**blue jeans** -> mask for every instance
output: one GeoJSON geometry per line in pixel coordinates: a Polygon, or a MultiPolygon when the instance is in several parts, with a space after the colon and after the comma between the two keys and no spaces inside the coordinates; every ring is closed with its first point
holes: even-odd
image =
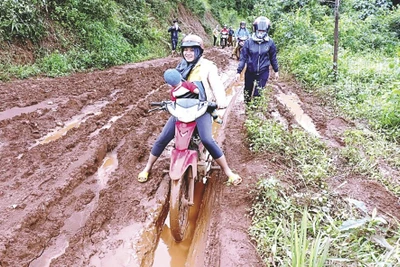
{"type": "MultiPolygon", "coordinates": [[[[213,138],[212,135],[212,119],[210,113],[206,112],[205,114],[200,117],[196,119],[197,126],[197,130],[200,138],[203,144],[208,151],[214,159],[218,159],[224,155],[221,149],[213,138]]],[[[168,120],[163,129],[161,133],[154,144],[151,150],[151,154],[157,157],[159,157],[165,148],[174,137],[175,135],[175,127],[176,117],[171,116],[168,120]]]]}

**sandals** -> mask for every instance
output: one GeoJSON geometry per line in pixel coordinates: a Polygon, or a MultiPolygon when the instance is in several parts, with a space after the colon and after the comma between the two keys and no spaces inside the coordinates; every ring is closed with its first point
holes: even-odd
{"type": "Polygon", "coordinates": [[[228,178],[227,184],[230,185],[237,186],[242,183],[242,179],[238,174],[234,174],[228,178]]]}
{"type": "Polygon", "coordinates": [[[147,182],[149,174],[148,172],[143,171],[139,173],[138,177],[138,181],[141,183],[147,182]]]}

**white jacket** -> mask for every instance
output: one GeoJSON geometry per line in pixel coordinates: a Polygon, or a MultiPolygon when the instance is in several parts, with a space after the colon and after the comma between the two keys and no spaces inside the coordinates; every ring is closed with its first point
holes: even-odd
{"type": "Polygon", "coordinates": [[[202,57],[201,57],[197,63],[193,68],[190,73],[187,80],[190,81],[202,81],[206,93],[207,101],[212,101],[216,102],[219,108],[224,108],[227,106],[227,102],[225,90],[223,83],[218,73],[218,69],[214,62],[211,61],[202,57]]]}

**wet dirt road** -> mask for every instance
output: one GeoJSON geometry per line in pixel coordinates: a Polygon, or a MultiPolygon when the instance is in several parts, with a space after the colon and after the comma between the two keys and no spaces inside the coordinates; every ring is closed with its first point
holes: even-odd
{"type": "MultiPolygon", "coordinates": [[[[165,70],[176,66],[179,58],[167,58],[116,67],[103,71],[84,73],[54,79],[42,78],[0,83],[0,154],[2,163],[0,169],[0,266],[183,266],[186,261],[188,266],[264,266],[246,232],[251,220],[246,215],[252,199],[248,192],[255,184],[260,173],[272,173],[286,168],[266,157],[249,153],[243,124],[245,117],[240,85],[231,83],[237,62],[228,58],[228,52],[213,48],[206,53],[206,57],[216,62],[232,98],[225,121],[216,138],[223,148],[231,166],[245,178],[242,185],[236,188],[224,186],[225,176],[218,171],[213,172],[213,177],[206,186],[198,188],[199,203],[191,214],[192,238],[175,245],[168,234],[168,225],[164,223],[168,213],[167,202],[169,182],[164,170],[168,168],[167,150],[154,167],[150,179],[146,184],[137,183],[136,176],[144,165],[151,147],[169,114],[161,112],[147,113],[150,102],[167,99],[169,95],[161,75],[165,70]]],[[[294,85],[280,83],[275,86],[275,110],[284,123],[301,125],[312,134],[328,140],[333,145],[341,145],[337,130],[349,127],[347,122],[334,116],[309,95],[298,95],[302,92],[294,85]],[[298,118],[290,112],[308,114],[298,118]]],[[[367,185],[375,192],[379,191],[378,186],[367,185]]]]}

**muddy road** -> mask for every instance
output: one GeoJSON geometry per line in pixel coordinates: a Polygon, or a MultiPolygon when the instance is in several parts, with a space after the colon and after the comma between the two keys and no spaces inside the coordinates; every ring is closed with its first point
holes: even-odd
{"type": "MultiPolygon", "coordinates": [[[[252,199],[249,190],[253,188],[260,174],[272,174],[286,168],[277,162],[270,161],[268,155],[255,155],[249,152],[244,125],[245,115],[240,84],[232,84],[237,62],[228,58],[229,52],[214,48],[206,52],[206,57],[217,63],[231,102],[224,116],[225,122],[214,134],[223,149],[231,166],[245,179],[239,187],[226,187],[224,174],[216,170],[207,184],[196,186],[196,204],[191,212],[190,230],[187,239],[177,245],[171,238],[167,224],[169,180],[164,170],[168,169],[168,151],[156,162],[148,183],[142,184],[136,181],[137,173],[143,168],[152,145],[169,115],[162,112],[147,113],[150,102],[168,99],[168,89],[161,76],[166,69],[175,67],[180,58],[167,58],[116,67],[103,71],[76,74],[53,79],[37,78],[0,84],[0,225],[0,266],[35,266],[185,266],[264,266],[247,234],[251,219],[247,216],[252,199]]],[[[274,112],[279,112],[288,124],[297,124],[324,139],[333,146],[342,146],[340,135],[351,123],[336,117],[321,103],[292,84],[281,82],[275,84],[274,112]],[[304,112],[299,120],[293,113],[304,112]]],[[[350,177],[352,182],[343,188],[343,194],[354,195],[362,188],[361,198],[367,198],[365,191],[384,209],[399,214],[399,206],[380,184],[359,181],[350,177]]]]}

